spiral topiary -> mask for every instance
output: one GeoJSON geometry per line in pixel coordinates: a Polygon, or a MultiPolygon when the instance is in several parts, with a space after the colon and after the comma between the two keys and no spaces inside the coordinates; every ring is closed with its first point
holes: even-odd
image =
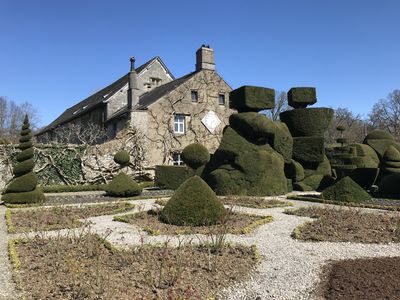
{"type": "Polygon", "coordinates": [[[22,151],[16,155],[17,163],[13,169],[14,176],[12,180],[6,188],[2,198],[3,201],[7,203],[17,204],[34,203],[44,202],[45,197],[41,189],[37,187],[38,178],[33,171],[34,165],[34,155],[31,131],[28,116],[26,115],[22,126],[21,135],[19,141],[20,143],[18,147],[22,151]]]}

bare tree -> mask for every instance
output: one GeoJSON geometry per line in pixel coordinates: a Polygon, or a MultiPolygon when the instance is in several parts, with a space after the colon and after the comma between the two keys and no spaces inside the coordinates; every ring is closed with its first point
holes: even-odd
{"type": "Polygon", "coordinates": [[[335,129],[340,125],[344,126],[347,129],[344,133],[344,137],[351,143],[357,143],[362,142],[367,133],[367,122],[363,120],[361,114],[355,114],[347,108],[340,108],[340,107],[335,110],[333,119],[329,129],[326,134],[326,139],[327,143],[335,143],[336,139],[340,137],[340,133],[335,129]]]}
{"type": "Polygon", "coordinates": [[[275,107],[272,109],[264,110],[261,112],[274,121],[276,121],[280,119],[280,113],[290,109],[292,109],[288,106],[287,93],[283,91],[275,91],[275,107]]]}
{"type": "Polygon", "coordinates": [[[386,99],[381,99],[373,106],[372,111],[369,115],[369,122],[372,128],[380,129],[385,130],[392,134],[397,140],[400,140],[400,90],[395,90],[388,95],[386,99]]]}
{"type": "Polygon", "coordinates": [[[98,143],[103,142],[108,138],[107,131],[104,127],[92,122],[88,122],[87,124],[83,124],[80,122],[76,122],[74,123],[69,123],[65,125],[60,126],[54,130],[53,134],[54,136],[53,140],[59,143],[69,144],[92,145],[98,143]]]}

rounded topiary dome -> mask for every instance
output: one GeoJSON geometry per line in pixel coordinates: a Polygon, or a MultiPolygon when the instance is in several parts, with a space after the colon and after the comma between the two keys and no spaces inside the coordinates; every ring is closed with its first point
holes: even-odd
{"type": "Polygon", "coordinates": [[[217,197],[213,190],[198,176],[193,176],[185,181],[176,191],[169,201],[167,203],[161,213],[160,218],[164,222],[176,225],[187,225],[196,226],[209,225],[217,223],[225,216],[226,211],[221,201],[217,197]]]}
{"type": "Polygon", "coordinates": [[[122,172],[121,172],[108,184],[105,186],[105,190],[106,194],[110,196],[123,197],[127,197],[139,195],[141,193],[142,189],[131,177],[126,174],[122,172]]]}
{"type": "Polygon", "coordinates": [[[184,162],[190,167],[194,169],[196,169],[207,163],[210,159],[210,155],[206,147],[205,147],[201,144],[197,143],[193,143],[185,147],[182,153],[182,157],[184,162]]]}
{"type": "Polygon", "coordinates": [[[125,150],[120,150],[122,151],[118,151],[114,156],[114,161],[118,164],[123,165],[127,165],[130,161],[130,157],[129,153],[125,150]]]}
{"type": "Polygon", "coordinates": [[[336,128],[336,130],[342,132],[346,130],[346,127],[343,125],[338,125],[336,128]]]}
{"type": "Polygon", "coordinates": [[[394,140],[394,138],[391,134],[386,131],[382,130],[372,130],[365,138],[365,140],[374,139],[379,139],[394,140]]]}

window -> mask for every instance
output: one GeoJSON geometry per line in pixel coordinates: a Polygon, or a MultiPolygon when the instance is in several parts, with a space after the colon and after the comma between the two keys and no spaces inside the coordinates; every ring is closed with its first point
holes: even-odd
{"type": "Polygon", "coordinates": [[[153,86],[157,86],[161,85],[162,80],[159,78],[150,78],[150,85],[153,86]]]}
{"type": "Polygon", "coordinates": [[[174,132],[177,133],[181,134],[185,133],[185,116],[183,115],[175,115],[174,118],[174,132]]]}
{"type": "Polygon", "coordinates": [[[221,105],[225,105],[225,94],[219,94],[218,100],[218,104],[221,105]]]}
{"type": "Polygon", "coordinates": [[[175,165],[184,165],[184,163],[181,157],[181,154],[179,153],[173,153],[172,156],[172,164],[175,165]]]}
{"type": "Polygon", "coordinates": [[[198,91],[191,91],[191,98],[192,102],[198,102],[198,91]]]}

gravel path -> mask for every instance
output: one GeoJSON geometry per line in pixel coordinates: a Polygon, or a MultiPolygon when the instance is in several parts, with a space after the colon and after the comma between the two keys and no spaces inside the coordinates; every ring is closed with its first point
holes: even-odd
{"type": "Polygon", "coordinates": [[[12,280],[11,267],[9,263],[8,254],[8,250],[7,241],[8,241],[6,225],[4,216],[6,209],[4,206],[0,206],[0,299],[9,300],[17,298],[15,291],[15,287],[12,280]]]}
{"type": "MultiPolygon", "coordinates": [[[[303,242],[292,239],[290,235],[294,228],[303,223],[313,219],[283,214],[284,208],[260,209],[237,207],[237,211],[260,215],[270,215],[274,217],[274,221],[262,226],[250,235],[228,235],[226,240],[249,245],[256,244],[263,259],[253,274],[245,281],[235,284],[229,288],[221,291],[220,299],[255,299],[259,297],[263,299],[317,299],[313,292],[318,283],[322,268],[329,260],[365,257],[394,256],[400,256],[400,243],[394,244],[370,244],[348,243],[314,242],[303,242]]],[[[88,219],[93,223],[89,230],[105,237],[111,242],[120,246],[147,243],[163,242],[167,240],[171,243],[175,243],[183,239],[203,242],[206,237],[201,235],[193,235],[181,237],[159,236],[149,236],[137,228],[129,224],[113,221],[113,216],[100,216],[88,219]]],[[[137,200],[131,202],[137,205],[133,211],[147,210],[154,206],[153,200],[137,200]]],[[[294,204],[291,208],[307,205],[321,205],[323,204],[289,200],[294,204]]],[[[59,234],[57,231],[47,233],[48,235],[59,234]]],[[[71,230],[65,230],[60,232],[71,234],[71,230]]],[[[3,263],[7,264],[7,256],[3,263]]],[[[285,196],[279,198],[285,201],[285,196]]],[[[4,234],[4,227],[0,234],[4,234]]],[[[77,229],[78,233],[83,229],[77,229]]],[[[4,214],[4,207],[1,212],[4,214]]]]}

